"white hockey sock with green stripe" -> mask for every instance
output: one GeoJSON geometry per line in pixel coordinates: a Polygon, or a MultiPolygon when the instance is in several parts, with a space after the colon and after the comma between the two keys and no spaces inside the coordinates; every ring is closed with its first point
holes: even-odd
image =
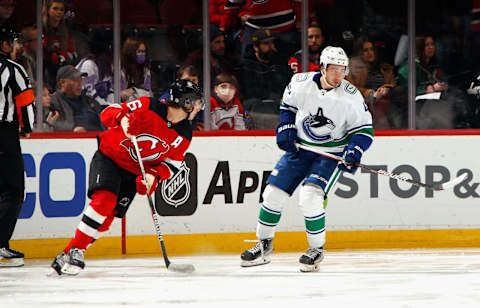
{"type": "Polygon", "coordinates": [[[280,220],[281,214],[283,207],[287,200],[289,196],[288,194],[276,187],[271,185],[267,185],[263,194],[264,202],[260,210],[256,233],[259,239],[272,238],[274,237],[275,229],[278,224],[280,220]]]}
{"type": "Polygon", "coordinates": [[[299,195],[299,205],[305,218],[305,222],[307,237],[310,247],[322,247],[325,243],[325,220],[324,197],[324,193],[322,188],[308,184],[301,187],[299,195]]]}

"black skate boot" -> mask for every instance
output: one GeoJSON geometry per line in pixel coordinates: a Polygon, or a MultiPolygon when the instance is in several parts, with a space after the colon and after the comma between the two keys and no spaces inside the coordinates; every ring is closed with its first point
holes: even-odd
{"type": "Polygon", "coordinates": [[[247,267],[266,264],[271,262],[269,255],[270,256],[273,250],[273,239],[263,239],[258,242],[255,246],[245,251],[241,255],[241,261],[242,259],[241,266],[243,267],[247,267]]]}
{"type": "Polygon", "coordinates": [[[24,254],[18,251],[14,250],[10,248],[9,248],[4,247],[0,248],[0,267],[16,267],[23,266],[24,264],[24,254]]]}
{"type": "Polygon", "coordinates": [[[301,256],[299,260],[300,264],[300,271],[303,272],[315,272],[319,271],[319,266],[320,262],[324,259],[323,247],[318,247],[316,248],[309,248],[306,252],[306,253],[301,256]]]}
{"type": "Polygon", "coordinates": [[[71,275],[76,275],[85,267],[84,258],[84,250],[82,250],[72,246],[69,251],[67,255],[66,263],[62,270],[63,273],[71,275]]]}
{"type": "Polygon", "coordinates": [[[63,250],[61,253],[56,256],[51,265],[52,268],[56,271],[58,275],[62,275],[62,269],[64,266],[65,265],[67,256],[63,250]]]}
{"type": "Polygon", "coordinates": [[[67,255],[64,251],[59,254],[52,263],[51,266],[60,275],[66,274],[67,275],[78,275],[85,266],[84,259],[84,251],[75,247],[71,247],[67,255]]]}

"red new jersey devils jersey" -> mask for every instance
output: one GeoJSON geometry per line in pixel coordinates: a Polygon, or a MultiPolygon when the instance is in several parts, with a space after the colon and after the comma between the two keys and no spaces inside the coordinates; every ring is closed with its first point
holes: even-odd
{"type": "Polygon", "coordinates": [[[109,129],[100,135],[100,151],[109,157],[121,167],[135,174],[141,174],[135,149],[129,138],[126,137],[119,123],[118,115],[127,107],[135,115],[135,125],[138,125],[140,133],[136,136],[141,156],[147,173],[151,173],[160,176],[164,179],[170,177],[180,166],[184,158],[191,141],[192,135],[192,129],[188,120],[184,120],[178,123],[173,124],[167,120],[167,106],[152,98],[146,97],[140,97],[139,99],[127,102],[120,105],[116,104],[110,106],[103,110],[101,114],[101,120],[109,129]]]}

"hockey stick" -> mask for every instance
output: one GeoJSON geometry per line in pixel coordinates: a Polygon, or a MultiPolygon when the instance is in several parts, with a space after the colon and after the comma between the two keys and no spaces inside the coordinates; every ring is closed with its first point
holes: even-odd
{"type": "MultiPolygon", "coordinates": [[[[465,179],[467,175],[466,173],[451,180],[440,184],[427,184],[419,182],[413,180],[400,175],[391,173],[385,170],[379,170],[373,169],[367,166],[360,163],[355,163],[355,166],[372,173],[387,176],[391,178],[409,183],[416,186],[436,191],[443,190],[452,187],[456,185],[465,179]]],[[[342,158],[336,155],[330,153],[324,152],[318,149],[308,146],[302,144],[296,143],[297,147],[316,153],[320,155],[341,162],[345,162],[342,158]]]]}
{"type": "MultiPolygon", "coordinates": [[[[173,272],[190,273],[196,270],[192,264],[177,264],[171,263],[168,257],[160,228],[159,215],[157,211],[150,196],[148,190],[146,194],[151,211],[154,224],[160,244],[166,267],[173,272]]],[[[130,139],[134,146],[136,154],[138,160],[142,175],[143,180],[147,183],[145,170],[144,167],[139,149],[137,141],[136,136],[132,135],[130,139]]]]}

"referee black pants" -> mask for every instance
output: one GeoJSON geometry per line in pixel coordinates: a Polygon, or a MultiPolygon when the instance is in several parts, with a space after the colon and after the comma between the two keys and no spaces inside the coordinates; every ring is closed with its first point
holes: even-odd
{"type": "Polygon", "coordinates": [[[5,247],[9,248],[9,241],[12,236],[24,199],[24,189],[25,185],[24,170],[24,165],[20,145],[18,126],[12,123],[0,122],[0,248],[5,247]]]}

